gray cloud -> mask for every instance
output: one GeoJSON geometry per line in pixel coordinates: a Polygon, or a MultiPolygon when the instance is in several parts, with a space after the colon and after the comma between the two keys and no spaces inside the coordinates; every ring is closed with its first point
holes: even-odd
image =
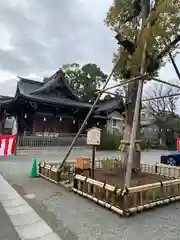
{"type": "Polygon", "coordinates": [[[7,31],[10,35],[9,42],[11,48],[5,49],[2,44],[0,47],[0,94],[11,94],[15,89],[16,81],[14,77],[18,75],[23,76],[33,75],[46,76],[52,73],[64,64],[75,62],[82,63],[92,62],[97,64],[106,72],[110,71],[112,64],[112,53],[116,50],[117,46],[113,33],[105,26],[103,21],[111,1],[98,0],[8,0],[4,1],[0,1],[0,23],[7,31]],[[4,81],[8,79],[1,77],[2,72],[8,72],[8,76],[13,76],[11,81],[4,81]],[[4,88],[5,83],[8,87],[4,88]]]}
{"type": "MultiPolygon", "coordinates": [[[[14,1],[9,0],[0,2],[0,22],[6,29],[10,35],[10,42],[11,48],[6,50],[0,45],[0,72],[7,71],[13,75],[21,75],[26,76],[30,74],[42,75],[46,73],[54,71],[63,64],[74,62],[84,63],[89,62],[95,62],[106,72],[110,70],[112,63],[112,53],[116,48],[116,44],[113,38],[113,34],[105,27],[103,22],[109,3],[102,1],[91,0],[87,1],[79,0],[74,1],[70,0],[34,0],[14,1]],[[19,5],[14,4],[19,1],[19,5]]],[[[12,81],[8,81],[9,85],[12,81]]]]}
{"type": "Polygon", "coordinates": [[[8,70],[18,75],[23,74],[27,75],[31,73],[38,73],[49,70],[59,68],[62,64],[76,61],[77,62],[87,62],[91,61],[96,62],[107,71],[110,69],[114,40],[112,40],[110,31],[104,26],[103,20],[109,4],[98,4],[101,9],[96,8],[96,2],[92,0],[87,3],[87,1],[78,0],[74,1],[70,0],[42,0],[31,0],[27,2],[27,6],[21,7],[19,8],[12,5],[12,1],[5,1],[0,3],[0,21],[11,35],[10,42],[13,48],[7,51],[1,50],[0,53],[1,58],[0,63],[1,70],[8,70]]]}

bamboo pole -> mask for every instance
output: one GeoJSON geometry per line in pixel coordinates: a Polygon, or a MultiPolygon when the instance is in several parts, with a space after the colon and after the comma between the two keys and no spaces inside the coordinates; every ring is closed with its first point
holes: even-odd
{"type": "Polygon", "coordinates": [[[82,175],[77,174],[73,177],[76,179],[81,181],[85,181],[86,179],[86,177],[82,175]]]}
{"type": "Polygon", "coordinates": [[[173,66],[175,70],[177,76],[180,81],[180,73],[175,61],[170,51],[169,50],[168,54],[172,63],[173,66]]]}
{"type": "MultiPolygon", "coordinates": [[[[136,100],[135,109],[134,113],[132,130],[130,142],[129,152],[127,166],[125,178],[125,188],[129,188],[130,186],[131,177],[132,171],[133,160],[135,147],[135,143],[137,131],[139,120],[139,114],[141,102],[143,87],[143,80],[139,80],[138,83],[138,88],[136,100]]],[[[145,28],[145,22],[149,14],[150,13],[146,11],[146,4],[145,0],[141,0],[142,16],[142,33],[145,28]]],[[[143,75],[145,70],[146,51],[147,47],[147,40],[146,40],[143,47],[142,54],[141,67],[140,74],[143,75]]],[[[149,23],[147,27],[148,29],[149,25],[149,23]]]]}
{"type": "MultiPolygon", "coordinates": [[[[92,106],[84,121],[81,126],[73,140],[64,158],[59,168],[60,174],[61,172],[61,170],[65,163],[72,150],[77,139],[83,130],[89,118],[93,112],[95,107],[99,100],[102,94],[104,89],[105,89],[109,82],[119,62],[119,60],[118,60],[108,77],[105,84],[104,85],[101,92],[99,92],[97,97],[92,106]]],[[[136,78],[133,78],[123,82],[123,83],[119,84],[122,86],[130,82],[137,80],[137,76],[136,78]]],[[[138,77],[142,79],[145,76],[140,76],[138,77]]]]}
{"type": "Polygon", "coordinates": [[[115,188],[116,187],[108,184],[103,183],[105,182],[98,181],[91,178],[86,178],[85,176],[76,174],[74,177],[74,179],[78,180],[82,182],[86,181],[86,183],[88,183],[98,187],[101,188],[105,189],[111,192],[114,192],[115,188]]]}
{"type": "Polygon", "coordinates": [[[157,99],[161,99],[173,97],[178,96],[180,95],[180,93],[175,93],[177,94],[172,94],[163,96],[155,97],[150,98],[142,99],[143,102],[152,101],[157,99]]]}
{"type": "Polygon", "coordinates": [[[142,185],[134,187],[132,187],[128,188],[128,192],[131,193],[135,193],[145,191],[154,189],[158,188],[162,186],[164,187],[177,185],[180,184],[180,179],[173,179],[175,180],[171,180],[163,181],[162,184],[159,182],[150,184],[142,185]]]}
{"type": "Polygon", "coordinates": [[[153,81],[154,79],[154,81],[162,83],[170,86],[173,87],[180,89],[180,86],[176,84],[170,83],[166,81],[164,81],[160,79],[156,78],[152,78],[153,81]]]}
{"type": "Polygon", "coordinates": [[[160,200],[153,202],[143,205],[135,207],[133,207],[128,209],[131,214],[133,213],[140,212],[146,209],[150,209],[161,205],[170,204],[168,203],[178,201],[180,200],[180,196],[175,196],[177,197],[172,197],[162,200],[160,200]]]}
{"type": "MultiPolygon", "coordinates": [[[[170,59],[175,71],[178,78],[180,81],[180,73],[175,61],[169,49],[168,54],[170,59]]],[[[166,39],[164,39],[164,42],[166,49],[168,46],[166,39]]]]}
{"type": "Polygon", "coordinates": [[[119,86],[123,86],[122,85],[124,82],[126,84],[128,80],[128,84],[129,83],[133,81],[138,80],[139,80],[143,78],[145,78],[149,75],[146,73],[145,74],[132,78],[131,79],[122,81],[123,82],[114,85],[103,90],[98,89],[98,91],[104,92],[110,90],[119,86]]]}
{"type": "MultiPolygon", "coordinates": [[[[173,97],[178,96],[180,95],[180,93],[175,93],[177,94],[173,94],[162,96],[157,97],[147,98],[142,99],[143,102],[152,101],[157,99],[161,99],[173,97]]],[[[120,95],[112,92],[106,91],[103,92],[117,97],[118,96],[120,95]]],[[[121,97],[125,99],[128,97],[122,96],[121,97]]],[[[97,89],[97,91],[102,91],[98,89],[97,89]]]]}
{"type": "MultiPolygon", "coordinates": [[[[102,92],[105,93],[115,96],[119,96],[120,95],[113,92],[110,92],[105,90],[105,91],[102,92]]],[[[121,95],[121,99],[122,98],[126,99],[127,97],[121,95]]],[[[96,89],[97,93],[98,92],[102,91],[100,89],[96,89]]]]}
{"type": "MultiPolygon", "coordinates": [[[[77,139],[83,130],[87,122],[87,121],[91,115],[102,94],[102,92],[99,92],[99,93],[90,110],[81,126],[73,140],[63,160],[59,168],[60,172],[72,150],[77,139]]],[[[103,87],[103,89],[105,89],[109,82],[115,70],[115,69],[119,62],[119,60],[118,60],[108,77],[103,87]]]]}
{"type": "Polygon", "coordinates": [[[91,178],[87,178],[86,182],[95,186],[100,187],[98,188],[103,188],[104,184],[103,182],[98,181],[91,178]]]}

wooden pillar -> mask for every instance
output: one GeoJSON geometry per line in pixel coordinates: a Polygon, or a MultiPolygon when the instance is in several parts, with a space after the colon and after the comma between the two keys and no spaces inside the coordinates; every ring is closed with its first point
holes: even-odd
{"type": "Polygon", "coordinates": [[[34,117],[36,115],[33,115],[32,126],[32,133],[36,132],[35,131],[35,125],[36,123],[34,117]]]}
{"type": "Polygon", "coordinates": [[[18,111],[17,113],[17,123],[18,135],[20,135],[20,115],[18,111]]]}
{"type": "Polygon", "coordinates": [[[3,116],[2,111],[3,113],[2,107],[0,107],[0,135],[4,134],[3,133],[3,116]]]}
{"type": "Polygon", "coordinates": [[[23,135],[24,131],[23,120],[24,115],[23,111],[20,111],[18,114],[18,124],[19,134],[22,135],[23,135]]]}
{"type": "Polygon", "coordinates": [[[3,135],[4,131],[4,127],[5,117],[5,111],[4,107],[1,106],[0,109],[0,135],[3,135]]]}

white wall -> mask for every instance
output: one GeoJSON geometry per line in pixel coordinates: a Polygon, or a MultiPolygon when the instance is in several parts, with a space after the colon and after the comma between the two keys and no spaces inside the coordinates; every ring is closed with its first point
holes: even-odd
{"type": "Polygon", "coordinates": [[[148,113],[147,109],[143,109],[141,113],[141,124],[145,126],[143,128],[142,126],[141,132],[142,130],[142,134],[144,138],[144,139],[155,140],[158,138],[158,128],[156,124],[154,124],[154,120],[155,120],[153,116],[152,115],[148,113]]]}
{"type": "MultiPolygon", "coordinates": [[[[142,129],[142,133],[145,139],[149,139],[154,140],[152,139],[157,139],[158,135],[157,130],[157,126],[154,124],[153,123],[154,118],[148,114],[146,112],[142,111],[141,118],[141,124],[146,125],[147,123],[147,126],[144,126],[142,129]],[[152,121],[152,125],[151,123],[152,121]]],[[[123,133],[124,123],[120,113],[116,111],[115,111],[108,115],[107,126],[107,132],[109,132],[113,134],[119,134],[123,133]],[[113,126],[113,120],[116,120],[116,126],[113,126]]]]}
{"type": "Polygon", "coordinates": [[[108,115],[107,126],[107,132],[113,133],[112,134],[117,132],[118,133],[123,133],[123,120],[119,112],[115,111],[113,112],[108,115]]]}

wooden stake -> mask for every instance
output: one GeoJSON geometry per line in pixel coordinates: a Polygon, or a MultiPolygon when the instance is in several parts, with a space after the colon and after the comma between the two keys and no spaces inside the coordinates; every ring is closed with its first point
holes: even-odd
{"type": "Polygon", "coordinates": [[[94,179],[95,163],[95,159],[96,147],[94,144],[92,147],[92,163],[91,174],[91,178],[94,179]]]}

